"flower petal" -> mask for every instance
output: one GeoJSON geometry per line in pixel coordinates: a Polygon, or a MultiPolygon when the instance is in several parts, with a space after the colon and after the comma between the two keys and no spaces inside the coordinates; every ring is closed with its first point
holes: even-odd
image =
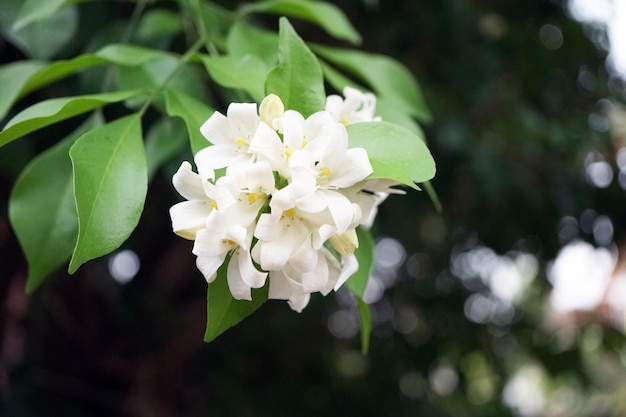
{"type": "Polygon", "coordinates": [[[262,272],[257,270],[253,263],[249,252],[240,248],[237,252],[237,258],[238,266],[243,282],[248,286],[252,288],[260,288],[264,286],[267,278],[267,272],[262,272]]]}
{"type": "Polygon", "coordinates": [[[234,299],[243,300],[250,300],[252,299],[250,286],[244,282],[240,268],[240,264],[238,260],[238,256],[236,252],[229,262],[227,269],[227,280],[230,291],[234,299]]]}
{"type": "Polygon", "coordinates": [[[207,218],[211,212],[212,208],[208,200],[194,200],[190,201],[185,201],[178,203],[171,207],[169,211],[172,223],[172,230],[178,235],[186,239],[191,240],[196,239],[197,232],[205,228],[205,223],[207,218]]]}
{"type": "Polygon", "coordinates": [[[203,187],[203,182],[199,175],[192,171],[192,167],[190,163],[186,161],[184,161],[172,178],[173,185],[180,195],[189,200],[206,200],[207,196],[203,187]]]}

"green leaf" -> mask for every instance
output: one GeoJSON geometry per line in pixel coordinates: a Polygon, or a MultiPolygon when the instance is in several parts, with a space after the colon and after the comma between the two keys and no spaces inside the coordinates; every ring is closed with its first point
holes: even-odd
{"type": "Polygon", "coordinates": [[[107,104],[118,102],[141,94],[142,90],[133,90],[131,91],[125,91],[79,96],[58,98],[46,100],[35,104],[25,109],[10,120],[5,127],[0,133],[0,147],[29,133],[58,122],[103,106],[107,104]]]}
{"type": "Polygon", "coordinates": [[[0,120],[3,119],[12,105],[19,97],[24,85],[26,84],[32,75],[45,66],[44,62],[27,60],[28,61],[20,61],[7,64],[0,66],[0,120]]]}
{"type": "Polygon", "coordinates": [[[331,3],[319,1],[301,0],[267,0],[248,5],[243,9],[246,11],[274,13],[274,14],[297,17],[311,22],[318,25],[328,33],[336,38],[348,41],[353,44],[357,44],[361,43],[361,37],[342,11],[336,6],[331,3]]]}
{"type": "Polygon", "coordinates": [[[354,251],[359,264],[358,270],[350,277],[346,283],[346,285],[358,298],[363,298],[366,287],[372,270],[373,264],[374,239],[371,231],[362,227],[357,227],[357,235],[359,243],[359,247],[354,251]]]}
{"type": "Polygon", "coordinates": [[[72,185],[72,167],[68,152],[77,137],[85,131],[102,123],[100,118],[92,117],[67,137],[32,160],[24,169],[16,181],[9,200],[9,217],[28,263],[28,273],[26,291],[31,293],[40,286],[46,277],[71,258],[78,231],[78,225],[72,185]]]}
{"type": "Polygon", "coordinates": [[[278,48],[279,42],[277,33],[259,29],[243,21],[237,21],[231,28],[228,34],[227,41],[227,48],[229,55],[237,57],[243,57],[246,55],[254,55],[260,58],[268,67],[276,65],[278,58],[278,48]]]}
{"type": "Polygon", "coordinates": [[[369,345],[371,333],[371,313],[369,305],[362,300],[361,298],[357,297],[357,305],[359,313],[361,328],[361,351],[363,355],[367,355],[369,349],[369,345]]]}
{"type": "MultiPolygon", "coordinates": [[[[75,38],[75,34],[78,27],[79,14],[76,5],[69,5],[56,10],[51,14],[46,12],[44,16],[40,16],[33,20],[31,19],[29,24],[11,28],[5,35],[28,56],[32,58],[45,60],[51,58],[70,43],[75,38]]],[[[41,1],[31,1],[40,5],[48,2],[41,1]]],[[[28,12],[27,15],[33,15],[28,12]]]]}
{"type": "Polygon", "coordinates": [[[397,61],[387,56],[367,53],[353,50],[316,46],[312,49],[324,59],[353,74],[365,82],[379,95],[384,95],[404,107],[404,111],[422,121],[428,121],[432,117],[425,103],[422,92],[416,80],[406,67],[397,61]]]}
{"type": "Polygon", "coordinates": [[[435,163],[429,151],[422,138],[415,133],[399,125],[382,121],[384,122],[365,122],[352,124],[347,126],[350,147],[361,147],[366,149],[374,171],[369,178],[385,178],[397,181],[417,189],[414,183],[421,183],[432,179],[435,174],[435,163]]]}
{"type": "Polygon", "coordinates": [[[38,0],[25,0],[22,4],[15,22],[13,23],[12,30],[16,31],[32,23],[49,17],[53,15],[68,4],[79,2],[81,0],[48,0],[44,1],[38,0]]]}
{"type": "Polygon", "coordinates": [[[325,102],[325,94],[323,80],[323,75],[320,65],[315,56],[297,34],[286,18],[281,18],[279,25],[279,64],[268,73],[265,89],[267,94],[273,93],[280,97],[287,109],[297,110],[305,117],[323,109],[325,102]]]}
{"type": "MultiPolygon", "coordinates": [[[[167,84],[168,88],[179,90],[199,100],[204,100],[204,90],[198,86],[202,86],[202,81],[197,70],[196,66],[182,64],[179,58],[171,56],[164,56],[150,61],[142,65],[132,67],[126,66],[117,68],[117,75],[118,87],[123,90],[140,88],[151,90],[157,89],[167,84]]],[[[142,105],[144,101],[141,97],[131,102],[131,107],[142,105]]],[[[161,110],[163,104],[160,100],[156,100],[154,104],[161,110]]]]}
{"type": "Polygon", "coordinates": [[[148,167],[148,177],[151,178],[155,172],[162,164],[181,151],[187,142],[184,132],[184,127],[182,122],[176,119],[164,117],[154,124],[146,136],[145,149],[148,167]]]}
{"type": "Polygon", "coordinates": [[[164,9],[151,9],[144,14],[138,25],[136,33],[136,38],[143,41],[148,41],[157,40],[175,35],[182,31],[183,27],[180,15],[171,11],[164,9]]]}
{"type": "Polygon", "coordinates": [[[147,48],[123,44],[111,44],[92,54],[84,54],[70,60],[60,60],[48,64],[38,61],[21,61],[0,67],[0,119],[16,100],[41,87],[49,84],[82,70],[105,64],[115,64],[125,66],[137,66],[158,58],[169,57],[167,53],[147,48]]]}
{"type": "Polygon", "coordinates": [[[213,110],[203,103],[180,91],[167,89],[165,94],[166,100],[166,110],[169,115],[182,118],[186,125],[189,135],[191,148],[194,155],[200,150],[210,145],[207,139],[200,133],[200,128],[205,121],[213,114],[213,110]]]}
{"type": "Polygon", "coordinates": [[[255,101],[260,102],[265,97],[264,89],[264,85],[268,71],[267,67],[261,59],[254,55],[244,55],[243,57],[227,56],[208,56],[204,55],[201,58],[207,70],[215,82],[224,87],[231,88],[241,89],[249,93],[255,101]]]}
{"type": "Polygon", "coordinates": [[[119,119],[90,131],[79,138],[69,151],[73,166],[74,190],[79,226],[78,238],[69,266],[69,272],[73,273],[86,261],[105,255],[118,248],[129,236],[136,226],[142,213],[147,189],[147,166],[141,131],[141,115],[137,113],[119,119]]]}
{"type": "Polygon", "coordinates": [[[269,283],[262,288],[252,290],[252,301],[242,300],[235,300],[232,296],[228,287],[226,272],[229,257],[218,270],[217,278],[209,284],[207,296],[207,324],[204,339],[205,342],[210,342],[231,327],[237,324],[254,312],[267,300],[268,295],[269,283]]]}

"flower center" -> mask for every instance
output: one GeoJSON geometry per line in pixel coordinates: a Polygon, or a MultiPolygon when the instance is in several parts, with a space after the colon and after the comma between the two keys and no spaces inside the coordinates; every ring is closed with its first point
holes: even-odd
{"type": "Polygon", "coordinates": [[[235,144],[238,146],[247,146],[248,144],[244,138],[242,137],[237,137],[239,138],[235,139],[235,144]]]}
{"type": "Polygon", "coordinates": [[[215,210],[219,209],[218,208],[218,205],[216,201],[211,201],[210,204],[211,208],[215,210]]]}
{"type": "Polygon", "coordinates": [[[252,204],[257,201],[258,197],[258,194],[254,192],[251,192],[247,194],[247,199],[250,204],[252,204]]]}
{"type": "Polygon", "coordinates": [[[344,125],[348,125],[349,124],[349,120],[348,117],[344,116],[340,118],[340,123],[344,125]]]}
{"type": "Polygon", "coordinates": [[[289,209],[284,211],[284,215],[289,218],[293,218],[295,214],[296,210],[295,208],[291,208],[289,209]]]}
{"type": "Polygon", "coordinates": [[[320,171],[320,176],[325,177],[330,177],[331,175],[331,170],[327,167],[323,167],[320,171]]]}

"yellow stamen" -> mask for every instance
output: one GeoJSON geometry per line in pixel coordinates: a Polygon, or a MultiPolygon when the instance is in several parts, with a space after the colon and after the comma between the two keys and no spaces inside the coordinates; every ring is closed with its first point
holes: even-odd
{"type": "Polygon", "coordinates": [[[244,146],[248,144],[243,137],[238,137],[235,141],[236,145],[239,146],[244,146]]]}
{"type": "Polygon", "coordinates": [[[342,125],[347,125],[349,124],[349,120],[348,117],[344,116],[340,118],[340,123],[344,124],[342,125]]]}
{"type": "Polygon", "coordinates": [[[295,208],[291,208],[289,209],[284,211],[284,215],[289,218],[293,218],[295,214],[296,209],[295,208]]]}
{"type": "Polygon", "coordinates": [[[330,177],[331,173],[331,170],[327,167],[323,167],[320,172],[320,176],[330,177]]]}
{"type": "Polygon", "coordinates": [[[250,204],[252,204],[258,199],[258,195],[256,193],[252,192],[251,192],[247,194],[247,199],[250,204]]]}
{"type": "Polygon", "coordinates": [[[289,158],[293,152],[292,148],[286,147],[285,151],[285,155],[289,158]]]}
{"type": "Polygon", "coordinates": [[[305,140],[303,140],[302,143],[301,148],[303,148],[309,143],[305,140]]]}
{"type": "Polygon", "coordinates": [[[216,201],[211,201],[210,204],[211,208],[215,209],[216,210],[218,209],[218,205],[216,201]]]}
{"type": "Polygon", "coordinates": [[[236,244],[236,242],[230,239],[226,239],[225,238],[224,243],[226,243],[231,246],[235,246],[236,244]]]}

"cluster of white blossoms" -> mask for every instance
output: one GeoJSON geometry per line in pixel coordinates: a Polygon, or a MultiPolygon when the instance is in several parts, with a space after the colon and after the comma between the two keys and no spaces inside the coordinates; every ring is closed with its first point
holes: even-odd
{"type": "Polygon", "coordinates": [[[348,147],[346,124],[374,120],[375,96],[346,87],[345,97],[329,96],[324,110],[305,118],[297,111],[285,110],[282,101],[272,93],[264,99],[258,109],[255,103],[231,103],[225,116],[217,111],[201,126],[201,133],[212,144],[195,154],[196,174],[188,161],[183,162],[173,178],[173,186],[186,200],[175,205],[170,209],[173,231],[180,236],[194,241],[193,252],[197,257],[197,266],[209,283],[216,278],[219,267],[227,261],[227,280],[230,291],[235,299],[251,300],[251,288],[262,288],[269,278],[269,299],[286,299],[293,310],[300,311],[309,303],[310,294],[319,292],[325,295],[341,286],[359,268],[354,252],[358,245],[356,226],[363,225],[368,227],[372,224],[378,204],[392,191],[392,182],[366,179],[373,171],[365,149],[348,147]]]}

